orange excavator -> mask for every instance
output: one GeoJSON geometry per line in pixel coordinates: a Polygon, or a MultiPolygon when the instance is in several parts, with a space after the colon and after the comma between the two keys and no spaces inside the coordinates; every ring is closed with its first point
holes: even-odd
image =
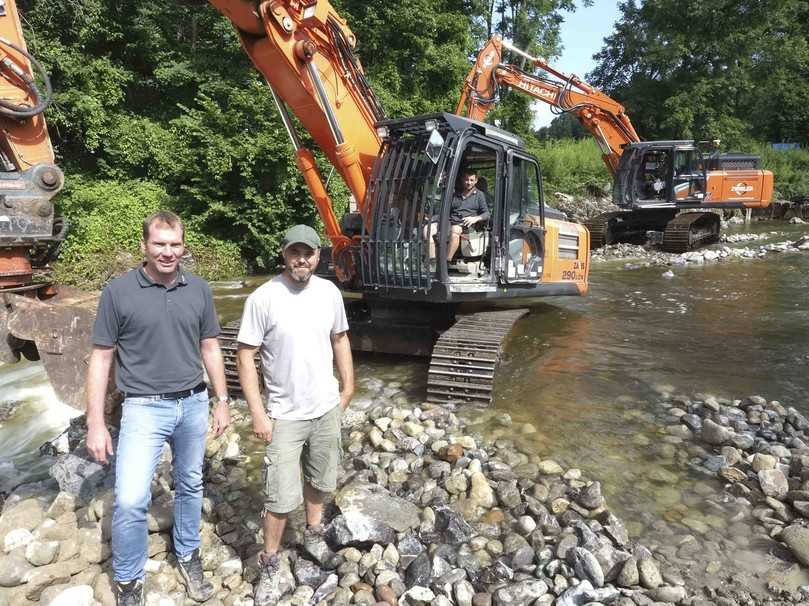
{"type": "Polygon", "coordinates": [[[52,198],[60,191],[64,182],[63,173],[54,162],[54,154],[43,113],[51,101],[52,89],[47,73],[26,47],[15,2],[7,0],[0,4],[0,304],[0,363],[17,362],[22,355],[31,360],[42,359],[63,400],[81,408],[81,382],[77,380],[77,368],[89,351],[89,328],[92,324],[95,297],[65,289],[58,289],[48,279],[48,269],[67,233],[68,222],[55,214],[52,198]]]}
{"type": "Polygon", "coordinates": [[[545,59],[531,56],[496,35],[480,51],[466,79],[456,113],[481,122],[498,103],[500,87],[510,87],[548,104],[558,113],[571,112],[591,134],[599,146],[604,161],[614,181],[613,200],[619,211],[604,213],[587,221],[593,248],[616,242],[652,240],[668,252],[683,252],[718,241],[720,228],[720,216],[709,209],[765,208],[770,204],[773,192],[773,174],[758,168],[759,158],[754,155],[705,153],[703,145],[691,140],[641,141],[621,104],[573,75],[566,74],[549,65],[545,59]],[[540,70],[540,74],[528,73],[516,65],[503,63],[503,51],[509,51],[540,70]]]}
{"type": "Polygon", "coordinates": [[[544,204],[539,166],[517,136],[491,125],[444,112],[389,120],[369,84],[354,50],[358,42],[353,32],[327,0],[209,0],[236,27],[244,50],[267,81],[297,156],[297,162],[321,216],[331,247],[323,253],[319,273],[338,282],[343,291],[356,294],[347,302],[353,347],[358,350],[431,356],[427,399],[440,402],[459,401],[490,403],[495,370],[504,341],[514,322],[528,310],[510,308],[491,311],[491,303],[553,295],[581,295],[586,292],[589,263],[589,232],[544,204]],[[463,173],[475,172],[490,215],[463,234],[456,254],[449,258],[450,215],[463,173]],[[338,219],[311,152],[301,144],[293,114],[346,182],[358,209],[338,219]]]}
{"type": "MultiPolygon", "coordinates": [[[[493,381],[503,344],[513,324],[529,310],[520,307],[491,308],[497,302],[555,295],[585,295],[589,268],[589,236],[587,230],[544,204],[539,165],[515,135],[488,124],[446,112],[388,120],[353,50],[359,41],[327,0],[210,0],[211,4],[232,22],[250,59],[265,78],[296,154],[297,163],[319,212],[331,245],[322,251],[318,273],[337,282],[347,295],[352,344],[358,350],[431,356],[427,398],[439,402],[491,402],[493,381]],[[450,214],[463,173],[475,172],[490,215],[461,235],[457,253],[449,259],[450,214]],[[308,133],[345,182],[358,206],[339,219],[313,156],[297,133],[298,124],[308,133]]],[[[0,17],[6,36],[16,40],[2,63],[6,97],[17,97],[16,105],[38,108],[39,113],[17,108],[18,115],[3,118],[2,146],[6,171],[0,175],[6,210],[2,246],[5,272],[2,342],[8,346],[7,360],[23,355],[41,359],[60,399],[83,409],[81,382],[85,376],[95,297],[75,295],[45,300],[57,289],[37,283],[28,266],[46,265],[64,234],[65,222],[54,218],[49,199],[63,183],[60,171],[56,170],[31,70],[32,59],[25,51],[13,0],[5,0],[6,14],[0,17]],[[16,201],[8,194],[33,189],[2,184],[35,181],[37,191],[16,201]],[[14,152],[22,139],[30,146],[24,153],[14,152]],[[34,162],[29,150],[40,153],[34,162]]],[[[236,327],[224,329],[222,339],[231,390],[238,391],[233,353],[236,327]]]]}

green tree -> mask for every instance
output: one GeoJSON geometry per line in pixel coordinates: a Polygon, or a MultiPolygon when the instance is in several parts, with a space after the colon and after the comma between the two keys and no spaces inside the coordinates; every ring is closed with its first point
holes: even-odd
{"type": "MultiPolygon", "coordinates": [[[[498,34],[529,54],[550,59],[558,57],[561,51],[560,26],[564,19],[563,12],[574,11],[576,7],[574,0],[473,0],[474,31],[478,36],[479,45],[483,43],[494,34],[498,34]]],[[[525,137],[532,135],[533,112],[531,108],[532,101],[530,96],[503,88],[499,105],[490,115],[490,121],[499,120],[502,126],[525,137]]],[[[524,58],[506,53],[505,61],[532,72],[533,68],[527,65],[524,58]]],[[[588,6],[592,4],[591,0],[584,0],[581,5],[588,6]]]]}
{"type": "Polygon", "coordinates": [[[672,138],[721,139],[731,146],[749,146],[751,139],[809,142],[809,132],[809,52],[809,4],[801,0],[714,2],[703,0],[648,0],[639,4],[634,0],[621,3],[622,17],[598,54],[599,64],[589,78],[592,83],[624,103],[639,133],[647,139],[672,138]]]}

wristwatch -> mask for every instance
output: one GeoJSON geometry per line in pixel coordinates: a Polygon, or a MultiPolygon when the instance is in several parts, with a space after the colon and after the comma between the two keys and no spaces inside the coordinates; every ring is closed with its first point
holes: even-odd
{"type": "Polygon", "coordinates": [[[228,395],[221,395],[223,396],[218,396],[215,398],[217,404],[228,403],[230,402],[230,399],[228,395]]]}

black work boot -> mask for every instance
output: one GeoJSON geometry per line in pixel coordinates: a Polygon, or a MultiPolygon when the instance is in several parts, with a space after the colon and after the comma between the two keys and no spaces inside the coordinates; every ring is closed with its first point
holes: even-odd
{"type": "Polygon", "coordinates": [[[308,526],[304,531],[304,551],[324,569],[332,570],[338,567],[342,559],[339,555],[334,553],[327,544],[325,538],[325,529],[321,524],[313,526],[308,526]]]}
{"type": "Polygon", "coordinates": [[[178,568],[186,588],[187,594],[190,598],[198,602],[203,602],[211,598],[215,592],[213,586],[204,576],[201,562],[199,556],[199,550],[197,549],[192,552],[191,558],[187,561],[181,561],[178,559],[178,568]]]}
{"type": "Polygon", "coordinates": [[[144,602],[143,597],[143,580],[137,579],[127,582],[115,582],[114,585],[116,601],[117,606],[143,606],[144,602]]]}

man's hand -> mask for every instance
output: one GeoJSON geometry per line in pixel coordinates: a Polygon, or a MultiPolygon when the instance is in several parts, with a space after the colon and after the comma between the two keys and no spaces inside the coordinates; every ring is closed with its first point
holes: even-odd
{"type": "Polygon", "coordinates": [[[340,406],[343,411],[346,410],[353,396],[353,391],[349,393],[344,391],[340,395],[340,406]]]}
{"type": "Polygon", "coordinates": [[[266,413],[258,415],[253,415],[253,431],[256,436],[268,443],[270,443],[272,439],[273,427],[273,421],[266,413]]]}
{"type": "Polygon", "coordinates": [[[212,430],[215,436],[221,435],[230,424],[231,420],[229,409],[229,404],[227,401],[223,401],[216,404],[213,409],[212,430]]]}
{"type": "Polygon", "coordinates": [[[112,442],[110,434],[105,425],[103,423],[99,425],[93,424],[89,425],[86,438],[86,447],[93,459],[102,464],[108,464],[108,456],[113,454],[112,442]]]}
{"type": "Polygon", "coordinates": [[[462,219],[462,224],[467,227],[469,227],[473,225],[481,220],[481,216],[469,216],[471,217],[466,217],[462,219]]]}

